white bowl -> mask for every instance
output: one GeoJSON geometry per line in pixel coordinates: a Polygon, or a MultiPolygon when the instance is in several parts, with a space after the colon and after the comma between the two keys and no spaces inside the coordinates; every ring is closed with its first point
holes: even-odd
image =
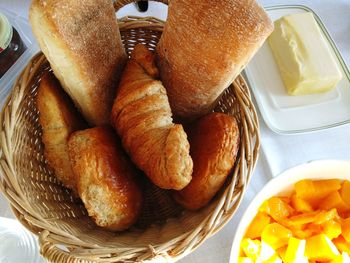
{"type": "Polygon", "coordinates": [[[243,215],[238,226],[232,245],[230,258],[230,262],[237,262],[239,255],[241,241],[249,225],[257,213],[258,209],[264,201],[273,196],[280,195],[287,195],[293,191],[295,183],[303,179],[311,179],[315,180],[320,179],[344,179],[350,180],[350,161],[330,160],[322,160],[318,161],[314,161],[294,167],[285,171],[276,177],[269,181],[250,203],[243,215]]]}

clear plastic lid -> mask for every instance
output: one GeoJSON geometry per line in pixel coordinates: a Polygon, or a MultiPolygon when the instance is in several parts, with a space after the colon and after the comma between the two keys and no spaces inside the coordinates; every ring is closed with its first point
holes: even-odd
{"type": "Polygon", "coordinates": [[[16,220],[0,217],[0,262],[16,262],[39,263],[46,261],[40,256],[37,238],[27,230],[16,220]]]}
{"type": "Polygon", "coordinates": [[[0,13],[0,53],[7,48],[12,39],[13,31],[12,27],[6,16],[4,14],[0,13]]]}

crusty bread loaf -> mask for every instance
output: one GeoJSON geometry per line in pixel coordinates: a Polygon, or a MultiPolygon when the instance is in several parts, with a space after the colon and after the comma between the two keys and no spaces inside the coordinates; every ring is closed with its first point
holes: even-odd
{"type": "Polygon", "coordinates": [[[240,136],[238,125],[234,117],[221,113],[212,113],[199,119],[189,130],[190,152],[194,162],[193,173],[193,179],[185,188],[180,191],[174,193],[175,200],[184,207],[191,210],[198,209],[206,205],[221,188],[234,165],[239,146],[240,136]]]}
{"type": "Polygon", "coordinates": [[[157,75],[157,68],[155,67],[153,54],[143,45],[137,45],[134,50],[129,60],[123,73],[112,110],[111,121],[121,138],[124,146],[134,162],[151,179],[153,183],[162,188],[169,189],[181,189],[187,185],[191,180],[192,168],[192,160],[189,154],[189,145],[186,134],[183,129],[182,125],[174,124],[172,120],[172,115],[166,92],[160,81],[154,79],[157,75]]]}
{"type": "Polygon", "coordinates": [[[52,72],[47,72],[42,76],[36,99],[39,115],[39,122],[42,127],[42,140],[44,144],[44,154],[49,164],[53,169],[57,178],[67,187],[74,190],[76,193],[76,178],[71,168],[71,165],[68,154],[68,139],[71,133],[77,130],[84,129],[86,125],[78,111],[74,107],[73,103],[68,96],[63,90],[58,81],[55,77],[52,72]]]}
{"type": "Polygon", "coordinates": [[[113,230],[124,230],[130,227],[138,219],[142,205],[142,192],[136,181],[136,170],[124,152],[118,139],[112,128],[104,127],[95,127],[95,128],[74,132],[69,139],[69,154],[72,164],[73,170],[78,178],[78,192],[90,216],[94,218],[97,225],[113,230]]]}
{"type": "Polygon", "coordinates": [[[264,10],[253,0],[216,0],[212,1],[202,0],[178,0],[170,2],[166,24],[157,48],[157,61],[160,71],[161,79],[167,90],[170,104],[174,115],[185,120],[190,120],[207,113],[212,109],[218,98],[242,70],[273,29],[273,25],[264,10]]]}
{"type": "Polygon", "coordinates": [[[29,16],[33,31],[42,50],[65,90],[88,121],[94,125],[108,123],[115,92],[114,88],[126,60],[126,55],[122,43],[112,1],[108,0],[32,0],[29,16]]]}

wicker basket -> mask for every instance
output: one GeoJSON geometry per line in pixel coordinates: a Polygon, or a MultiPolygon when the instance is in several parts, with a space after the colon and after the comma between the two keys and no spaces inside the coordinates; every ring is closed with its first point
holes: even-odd
{"type": "MultiPolygon", "coordinates": [[[[234,171],[222,190],[208,206],[196,212],[184,211],[173,203],[167,192],[149,184],[146,191],[146,203],[144,211],[137,225],[129,230],[121,233],[110,232],[96,226],[90,218],[80,200],[58,182],[43,155],[43,145],[41,141],[41,128],[38,122],[38,112],[35,101],[38,85],[43,72],[51,69],[43,54],[38,54],[30,61],[25,69],[18,77],[1,113],[1,166],[2,177],[0,188],[10,203],[16,216],[23,225],[38,236],[42,255],[51,262],[141,262],[158,259],[158,262],[173,262],[188,254],[204,242],[207,238],[221,229],[230,219],[237,209],[256,163],[260,144],[257,117],[246,82],[240,75],[225,92],[215,110],[233,115],[238,119],[241,130],[241,144],[234,171]]],[[[125,17],[119,21],[120,29],[125,49],[129,54],[137,43],[144,43],[153,51],[161,35],[163,22],[154,18],[125,17]]],[[[115,5],[116,9],[132,1],[118,1],[115,5]]]]}

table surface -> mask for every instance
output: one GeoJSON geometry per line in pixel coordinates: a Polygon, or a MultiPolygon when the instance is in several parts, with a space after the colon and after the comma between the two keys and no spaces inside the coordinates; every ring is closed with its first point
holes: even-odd
{"type": "MultiPolygon", "coordinates": [[[[230,221],[221,231],[209,239],[195,251],[177,262],[184,263],[207,263],[211,262],[222,263],[228,262],[230,253],[231,244],[237,225],[242,214],[249,203],[255,195],[264,185],[268,180],[285,170],[296,165],[314,160],[325,159],[333,159],[350,160],[350,126],[346,125],[326,130],[311,133],[294,135],[280,135],[273,132],[268,128],[262,119],[259,112],[261,132],[261,150],[259,160],[243,200],[238,210],[230,221]]],[[[259,2],[264,6],[294,4],[299,4],[307,6],[314,10],[319,16],[325,25],[340,51],[346,64],[350,67],[350,0],[336,0],[332,1],[320,0],[302,0],[298,1],[286,0],[260,0],[259,2]]],[[[29,0],[0,0],[0,10],[4,8],[26,18],[28,17],[29,0]]],[[[12,218],[14,217],[10,210],[7,202],[1,194],[0,197],[0,216],[12,218]]],[[[142,15],[150,15],[165,19],[166,15],[165,10],[154,5],[150,5],[150,11],[142,15]]],[[[132,6],[118,12],[119,16],[136,12],[132,6]]]]}

